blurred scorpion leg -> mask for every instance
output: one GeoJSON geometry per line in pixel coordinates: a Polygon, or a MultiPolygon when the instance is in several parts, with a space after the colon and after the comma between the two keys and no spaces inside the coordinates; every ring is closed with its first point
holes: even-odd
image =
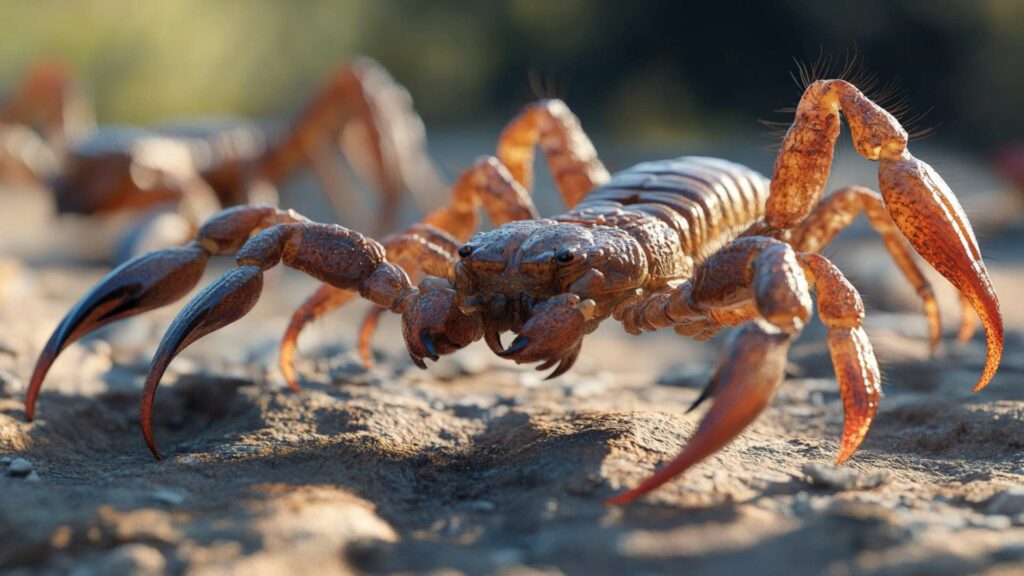
{"type": "Polygon", "coordinates": [[[922,272],[914,258],[912,249],[899,231],[885,207],[883,199],[879,193],[863,187],[851,186],[837,191],[824,198],[805,219],[793,230],[790,242],[798,252],[809,252],[818,253],[863,212],[871,225],[883,239],[884,246],[897,266],[916,291],[923,304],[929,328],[930,350],[934,353],[940,341],[942,328],[938,304],[931,285],[922,272]]]}
{"type": "Polygon", "coordinates": [[[400,214],[403,191],[409,190],[418,201],[428,203],[439,195],[444,185],[426,150],[425,132],[422,121],[413,108],[409,94],[376,62],[365,58],[355,60],[339,68],[318,91],[292,123],[287,135],[269,148],[260,162],[259,176],[277,185],[294,170],[304,165],[312,166],[336,209],[350,201],[350,189],[327,164],[331,160],[324,155],[329,148],[339,146],[358,176],[380,194],[380,209],[375,227],[379,233],[393,230],[400,214]]]}
{"type": "Polygon", "coordinates": [[[124,263],[107,274],[76,304],[58,326],[42,350],[30,380],[26,398],[25,411],[28,421],[33,420],[35,403],[42,384],[51,365],[67,346],[104,325],[167,305],[183,297],[195,287],[201,277],[210,256],[233,253],[256,231],[283,222],[303,221],[302,216],[274,208],[242,206],[221,211],[204,224],[193,241],[183,247],[166,249],[141,256],[124,263]]]}
{"type": "Polygon", "coordinates": [[[608,182],[610,178],[609,172],[601,162],[592,143],[583,130],[578,119],[563,101],[555,99],[537,101],[527,106],[506,127],[501,133],[497,148],[497,156],[509,170],[517,182],[527,190],[533,190],[534,147],[539,146],[548,163],[549,169],[566,204],[569,209],[581,201],[591,190],[608,182]]]}
{"type": "Polygon", "coordinates": [[[194,237],[201,225],[220,210],[220,203],[214,190],[200,176],[176,177],[163,172],[153,173],[153,183],[146,192],[177,198],[177,201],[151,208],[140,219],[121,239],[115,251],[114,260],[118,263],[164,248],[183,245],[194,237]]]}

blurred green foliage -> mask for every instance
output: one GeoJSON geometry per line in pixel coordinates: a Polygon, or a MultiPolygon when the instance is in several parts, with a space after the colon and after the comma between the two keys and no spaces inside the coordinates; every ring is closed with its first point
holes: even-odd
{"type": "Polygon", "coordinates": [[[187,0],[152,2],[107,0],[51,1],[6,1],[0,9],[5,24],[0,49],[0,85],[9,86],[33,60],[57,56],[72,64],[96,100],[100,121],[146,123],[169,117],[228,114],[274,116],[292,112],[325,74],[346,58],[362,53],[378,59],[408,86],[428,123],[469,123],[504,118],[536,95],[560,95],[599,129],[633,138],[676,137],[681,134],[756,128],[756,119],[771,119],[776,108],[793,105],[799,93],[790,78],[795,58],[812,65],[824,53],[841,58],[855,50],[881,79],[900,79],[913,112],[934,109],[924,124],[942,124],[942,137],[983,145],[1023,136],[1024,108],[1017,104],[1024,85],[1024,2],[1013,0],[943,1],[938,0],[819,2],[808,0],[694,4],[671,1],[623,2],[616,0],[513,0],[489,2],[366,0],[187,0]]]}

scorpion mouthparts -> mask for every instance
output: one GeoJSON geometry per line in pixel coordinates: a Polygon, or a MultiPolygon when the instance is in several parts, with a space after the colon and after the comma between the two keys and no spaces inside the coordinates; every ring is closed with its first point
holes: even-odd
{"type": "Polygon", "coordinates": [[[499,355],[504,351],[504,347],[501,341],[501,337],[499,333],[495,331],[487,331],[484,335],[485,342],[492,351],[499,355]]]}
{"type": "Polygon", "coordinates": [[[516,337],[512,344],[507,349],[497,352],[498,356],[506,357],[511,356],[521,351],[529,345],[529,339],[521,335],[516,337]]]}

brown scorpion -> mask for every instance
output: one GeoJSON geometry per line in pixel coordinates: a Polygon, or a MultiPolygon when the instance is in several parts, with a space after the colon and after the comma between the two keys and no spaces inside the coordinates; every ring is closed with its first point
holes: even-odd
{"type": "MultiPolygon", "coordinates": [[[[430,201],[445,185],[426,153],[424,128],[407,92],[381,65],[367,58],[357,58],[337,68],[282,132],[253,121],[232,119],[183,123],[150,129],[96,125],[90,101],[84,97],[70,71],[58,62],[41,62],[31,68],[15,91],[0,106],[0,178],[52,188],[58,213],[96,215],[124,212],[164,214],[168,206],[176,207],[173,229],[185,230],[185,238],[168,238],[161,247],[187,241],[200,223],[224,206],[277,201],[277,187],[300,168],[308,166],[337,209],[347,200],[349,183],[332,158],[333,149],[340,146],[359,178],[376,189],[381,200],[376,227],[381,231],[394,230],[406,190],[419,202],[430,201]]],[[[146,219],[131,236],[140,237],[149,232],[146,219]]]]}
{"type": "MultiPolygon", "coordinates": [[[[930,286],[912,255],[914,250],[955,286],[980,319],[987,333],[987,359],[975,391],[986,387],[998,368],[1004,343],[1000,307],[973,233],[961,206],[939,174],[908,151],[908,135],[895,118],[846,80],[819,80],[806,87],[769,179],[739,164],[713,158],[689,157],[644,163],[614,175],[605,169],[575,116],[557,99],[530,104],[501,134],[496,157],[479,160],[454,184],[451,203],[383,244],[342,226],[314,223],[292,212],[253,206],[231,208],[206,221],[191,244],[142,256],[112,271],[73,308],[46,344],[30,381],[25,410],[29,421],[47,370],[64,347],[101,326],[172,302],[190,292],[211,256],[234,254],[237,266],[194,297],[173,322],[159,346],[145,384],[141,412],[144,441],[159,459],[150,423],[156,389],[169,363],[186,346],[247,314],[260,296],[264,271],[282,262],[326,284],[297,312],[282,364],[289,364],[298,328],[357,294],[400,317],[408,352],[418,366],[483,338],[497,355],[519,363],[539,362],[556,377],[573,366],[585,335],[611,317],[632,334],[672,327],[680,335],[704,339],[726,327],[740,327],[702,397],[714,402],[682,453],[638,487],[608,501],[623,505],[673,478],[731,441],[765,409],[783,378],[788,346],[812,316],[812,291],[817,293],[818,316],[828,329],[828,343],[846,413],[837,462],[848,460],[865,437],[882,395],[879,368],[863,327],[864,307],[857,290],[820,251],[862,212],[882,237],[888,251],[923,300],[934,344],[940,337],[939,311],[930,286]],[[879,163],[879,192],[854,186],[823,197],[843,113],[858,153],[879,163]],[[539,219],[529,197],[535,146],[541,148],[569,211],[552,219],[539,219]],[[481,206],[498,228],[474,234],[481,206]],[[415,286],[399,262],[425,275],[415,286]],[[507,330],[517,335],[506,348],[499,337],[507,330]]],[[[976,321],[966,312],[960,335],[969,338],[976,321]]]]}

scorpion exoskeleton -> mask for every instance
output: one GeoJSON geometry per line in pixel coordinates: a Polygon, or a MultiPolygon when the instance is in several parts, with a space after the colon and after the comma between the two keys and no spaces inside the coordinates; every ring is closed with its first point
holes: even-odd
{"type": "MultiPolygon", "coordinates": [[[[520,363],[538,362],[558,377],[574,364],[585,335],[612,317],[631,334],[671,327],[680,335],[704,339],[726,327],[740,327],[700,400],[715,400],[682,453],[641,485],[608,501],[622,505],[668,481],[730,442],[765,409],[783,379],[788,346],[812,316],[811,290],[818,292],[818,314],[826,328],[845,413],[837,462],[848,460],[864,439],[882,396],[879,369],[863,326],[864,306],[856,289],[820,251],[863,211],[924,303],[933,346],[940,339],[939,311],[930,286],[912,255],[915,250],[960,291],[965,311],[960,337],[968,338],[975,328],[972,306],[987,332],[987,359],[975,391],[986,387],[998,368],[1004,341],[1000,308],[971,227],[957,199],[936,171],[908,151],[908,135],[896,119],[846,80],[819,80],[806,87],[769,179],[739,164],[713,158],[689,157],[644,163],[610,176],[576,118],[560,100],[545,100],[527,106],[501,134],[496,156],[479,159],[454,185],[450,202],[408,230],[381,243],[341,226],[314,223],[295,213],[250,205],[226,210],[207,221],[190,244],[140,257],[111,272],[72,309],[44,347],[30,382],[25,413],[31,421],[38,391],[50,365],[65,346],[101,326],[176,301],[196,285],[210,256],[234,254],[238,265],[194,297],[171,324],[155,355],[144,388],[141,417],[144,440],[158,459],[151,423],[154,395],[168,364],[186,345],[244,316],[259,299],[264,271],[282,262],[325,283],[296,313],[282,349],[282,365],[291,386],[297,388],[291,362],[299,328],[357,295],[401,316],[405,344],[418,366],[483,338],[496,355],[520,363]],[[851,186],[823,198],[843,112],[858,153],[879,163],[880,192],[851,186]],[[551,219],[539,219],[530,199],[534,146],[541,148],[569,212],[551,219]],[[497,227],[474,235],[481,206],[497,227]],[[506,330],[517,335],[506,348],[499,337],[506,330]],[[415,286],[401,265],[424,277],[415,286]]],[[[362,331],[365,342],[376,320],[373,315],[362,331]]]]}

